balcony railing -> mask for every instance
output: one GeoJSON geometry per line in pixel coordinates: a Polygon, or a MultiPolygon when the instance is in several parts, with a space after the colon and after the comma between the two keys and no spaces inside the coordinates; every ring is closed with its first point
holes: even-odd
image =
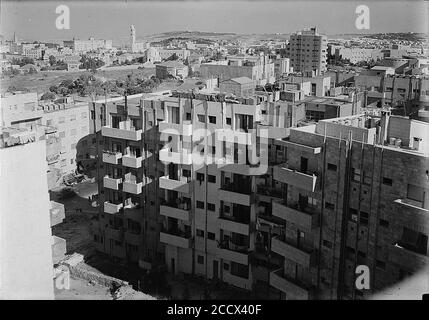
{"type": "Polygon", "coordinates": [[[118,213],[123,206],[123,204],[121,203],[117,203],[117,204],[109,202],[110,201],[105,201],[104,204],[104,212],[110,214],[114,214],[118,213]]]}
{"type": "Polygon", "coordinates": [[[176,199],[179,201],[162,201],[161,203],[160,210],[160,214],[164,216],[175,218],[180,220],[189,221],[190,216],[191,204],[191,203],[187,201],[183,201],[182,199],[176,199]]]}
{"type": "Polygon", "coordinates": [[[123,191],[126,192],[133,194],[138,195],[142,193],[142,190],[143,182],[139,182],[131,180],[124,180],[123,185],[123,191]]]}
{"type": "Polygon", "coordinates": [[[186,248],[190,248],[191,246],[191,232],[185,232],[181,230],[175,229],[162,229],[160,233],[160,242],[177,247],[186,248]]]}
{"type": "Polygon", "coordinates": [[[270,197],[281,198],[283,197],[283,191],[278,189],[279,188],[275,188],[263,185],[258,185],[257,188],[257,193],[261,195],[265,195],[270,197]]]}
{"type": "Polygon", "coordinates": [[[285,293],[287,300],[307,300],[311,298],[310,293],[310,289],[304,284],[299,281],[290,278],[285,276],[283,268],[270,272],[270,285],[275,288],[285,293]]]}
{"type": "Polygon", "coordinates": [[[316,185],[318,178],[316,173],[306,172],[301,172],[297,170],[294,170],[282,165],[273,167],[273,178],[278,181],[284,183],[309,191],[314,192],[316,189],[316,185]]]}
{"type": "Polygon", "coordinates": [[[122,182],[122,178],[113,178],[106,175],[103,179],[103,185],[106,189],[107,188],[115,190],[119,190],[119,187],[122,182]]]}
{"type": "Polygon", "coordinates": [[[192,136],[193,132],[193,130],[192,123],[189,121],[185,121],[181,124],[170,123],[166,121],[163,121],[159,123],[159,132],[161,133],[172,134],[176,134],[184,136],[192,136]]]}
{"type": "Polygon", "coordinates": [[[218,255],[223,259],[246,265],[249,263],[249,255],[250,251],[247,245],[241,244],[235,244],[234,242],[230,241],[228,242],[224,241],[220,243],[219,242],[218,251],[218,255]]]}
{"type": "Polygon", "coordinates": [[[170,176],[166,175],[167,176],[160,177],[159,180],[159,187],[168,190],[176,191],[182,193],[186,193],[186,194],[190,192],[190,183],[191,179],[189,178],[183,177],[179,180],[171,178],[170,176]]]}
{"type": "Polygon", "coordinates": [[[192,153],[190,152],[186,149],[182,149],[179,151],[174,152],[172,151],[168,148],[164,148],[159,151],[159,160],[168,163],[172,163],[189,165],[192,164],[192,153]]]}
{"type": "Polygon", "coordinates": [[[229,216],[224,214],[220,214],[219,219],[219,228],[223,230],[227,230],[228,231],[245,235],[249,236],[250,226],[249,228],[250,220],[251,219],[241,219],[233,216],[229,216]]]}
{"type": "Polygon", "coordinates": [[[127,167],[136,168],[140,168],[142,165],[143,158],[142,156],[138,157],[134,155],[130,154],[124,154],[122,157],[122,165],[127,167]]]}
{"type": "Polygon", "coordinates": [[[130,121],[124,121],[119,123],[119,128],[114,128],[111,126],[103,126],[102,129],[102,136],[103,136],[120,139],[136,141],[141,141],[142,131],[141,129],[137,129],[133,127],[130,121]]]}
{"type": "Polygon", "coordinates": [[[283,237],[276,237],[272,239],[271,250],[276,253],[277,253],[290,260],[307,268],[314,266],[316,258],[316,253],[314,249],[307,248],[302,245],[298,246],[290,242],[283,237]]]}
{"type": "Polygon", "coordinates": [[[277,217],[289,222],[306,230],[310,230],[319,227],[319,216],[316,211],[316,210],[308,206],[301,206],[297,203],[290,205],[287,204],[283,201],[273,201],[272,206],[272,214],[277,217]]]}
{"type": "Polygon", "coordinates": [[[117,165],[119,161],[122,157],[122,153],[120,152],[113,152],[108,150],[104,150],[103,153],[103,162],[117,165]]]}

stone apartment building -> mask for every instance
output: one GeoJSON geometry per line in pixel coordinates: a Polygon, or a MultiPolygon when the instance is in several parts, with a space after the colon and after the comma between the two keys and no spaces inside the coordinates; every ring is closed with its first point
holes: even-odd
{"type": "Polygon", "coordinates": [[[75,173],[77,170],[81,172],[86,172],[95,166],[97,152],[96,153],[94,136],[90,135],[90,120],[88,102],[74,102],[69,98],[61,98],[54,101],[39,101],[38,93],[17,93],[4,95],[0,100],[1,111],[0,116],[0,125],[5,126],[11,126],[19,128],[33,128],[38,127],[45,131],[46,151],[46,160],[48,164],[48,184],[49,188],[56,186],[64,175],[75,173]]]}
{"type": "Polygon", "coordinates": [[[379,115],[353,115],[320,121],[314,125],[301,126],[306,111],[297,89],[289,91],[263,94],[258,92],[251,98],[231,98],[218,94],[163,92],[94,103],[91,108],[99,153],[98,177],[101,203],[98,219],[91,227],[96,248],[116,259],[138,265],[144,270],[165,264],[170,273],[200,276],[206,279],[216,279],[270,299],[356,299],[365,298],[427,265],[427,182],[428,150],[426,138],[429,129],[426,123],[384,113],[379,115]],[[356,266],[363,264],[370,268],[372,285],[369,291],[357,291],[354,286],[356,266]]]}
{"type": "Polygon", "coordinates": [[[308,72],[316,72],[316,74],[321,74],[326,71],[327,63],[327,37],[318,33],[316,28],[312,28],[309,30],[305,30],[292,34],[286,47],[286,57],[290,59],[290,64],[294,71],[295,72],[300,72],[304,74],[308,72]]]}
{"type": "Polygon", "coordinates": [[[44,140],[44,131],[37,128],[20,128],[16,126],[2,127],[0,129],[0,167],[1,171],[0,188],[2,192],[0,198],[0,232],[2,236],[0,243],[0,299],[54,299],[54,280],[56,276],[53,267],[64,255],[66,251],[66,240],[51,234],[51,227],[61,222],[64,218],[64,206],[49,200],[48,187],[46,176],[46,144],[44,140]]]}
{"type": "Polygon", "coordinates": [[[270,285],[277,289],[281,298],[292,299],[361,299],[401,280],[419,270],[426,268],[429,261],[427,251],[428,219],[428,150],[427,135],[429,126],[425,123],[383,113],[380,117],[361,115],[319,121],[316,125],[290,129],[290,137],[281,141],[286,160],[274,169],[273,178],[282,183],[279,199],[273,202],[272,215],[281,219],[279,235],[270,240],[271,251],[284,257],[281,267],[270,274],[270,285]],[[358,265],[365,265],[369,267],[371,278],[370,290],[357,290],[355,286],[355,270],[358,265]]]}

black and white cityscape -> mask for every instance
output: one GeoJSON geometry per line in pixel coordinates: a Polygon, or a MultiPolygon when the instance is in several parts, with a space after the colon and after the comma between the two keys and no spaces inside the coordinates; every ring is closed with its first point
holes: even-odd
{"type": "Polygon", "coordinates": [[[429,83],[428,2],[422,1],[192,1],[1,1],[0,8],[0,300],[10,300],[421,300],[429,291],[429,83]]]}

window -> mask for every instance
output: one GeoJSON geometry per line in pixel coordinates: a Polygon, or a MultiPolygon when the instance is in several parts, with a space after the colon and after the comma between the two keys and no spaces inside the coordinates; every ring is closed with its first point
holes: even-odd
{"type": "Polygon", "coordinates": [[[202,173],[197,173],[197,179],[200,183],[204,181],[204,174],[202,173]]]}
{"type": "Polygon", "coordinates": [[[249,266],[234,262],[231,262],[231,274],[233,274],[233,275],[247,279],[248,279],[249,271],[249,266]]]}
{"type": "Polygon", "coordinates": [[[322,244],[323,244],[324,247],[331,249],[333,247],[333,243],[327,240],[323,240],[322,244]]]}
{"type": "Polygon", "coordinates": [[[200,201],[196,201],[196,207],[199,209],[204,209],[204,202],[200,201]]]}
{"type": "Polygon", "coordinates": [[[383,178],[382,183],[389,186],[392,186],[393,182],[392,179],[384,177],[383,178]]]}
{"type": "Polygon", "coordinates": [[[204,264],[204,256],[199,255],[198,254],[197,259],[198,264],[204,264]]]}
{"type": "Polygon", "coordinates": [[[227,125],[231,125],[232,123],[232,119],[227,117],[226,119],[226,123],[227,125]]]}
{"type": "Polygon", "coordinates": [[[207,203],[207,210],[215,212],[215,204],[211,203],[207,203]]]}
{"type": "Polygon", "coordinates": [[[91,110],[91,119],[94,120],[95,120],[95,111],[93,110],[91,110]]]}
{"type": "Polygon", "coordinates": [[[191,120],[192,119],[191,114],[192,113],[186,113],[186,120],[191,120]]]}
{"type": "Polygon", "coordinates": [[[216,183],[216,176],[212,175],[208,175],[208,182],[212,183],[216,183]]]}
{"type": "Polygon", "coordinates": [[[365,212],[362,212],[361,210],[360,215],[360,223],[363,225],[368,225],[369,214],[365,212]]]}
{"type": "Polygon", "coordinates": [[[208,117],[209,119],[209,123],[214,124],[216,124],[216,117],[214,116],[210,116],[208,117]]]}
{"type": "Polygon", "coordinates": [[[352,168],[352,180],[358,182],[360,182],[361,178],[361,171],[360,169],[352,168]]]}
{"type": "Polygon", "coordinates": [[[389,221],[383,219],[379,219],[379,225],[385,228],[388,228],[389,226],[389,221]]]}
{"type": "Polygon", "coordinates": [[[183,177],[191,177],[191,171],[187,169],[183,169],[182,172],[183,177]]]}
{"type": "Polygon", "coordinates": [[[204,231],[199,229],[196,229],[196,233],[198,237],[204,237],[204,231]]]}
{"type": "Polygon", "coordinates": [[[229,269],[229,264],[228,263],[224,263],[223,266],[224,270],[228,271],[229,269]]]}
{"type": "Polygon", "coordinates": [[[206,122],[205,117],[204,115],[197,115],[198,119],[199,122],[204,123],[206,122]]]}
{"type": "Polygon", "coordinates": [[[327,202],[325,202],[325,208],[328,209],[333,210],[335,209],[335,205],[331,203],[327,202]]]}
{"type": "Polygon", "coordinates": [[[73,164],[74,163],[74,159],[70,159],[70,164],[73,164]]]}
{"type": "Polygon", "coordinates": [[[329,163],[328,164],[327,169],[331,171],[337,171],[337,165],[329,163]]]}
{"type": "Polygon", "coordinates": [[[207,238],[210,240],[215,240],[215,233],[209,232],[208,231],[207,238]]]}

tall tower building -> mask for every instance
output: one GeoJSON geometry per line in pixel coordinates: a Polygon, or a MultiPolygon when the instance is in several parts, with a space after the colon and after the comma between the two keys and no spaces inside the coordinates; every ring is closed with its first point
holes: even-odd
{"type": "Polygon", "coordinates": [[[135,43],[136,39],[136,31],[134,25],[131,25],[130,28],[130,44],[131,48],[135,43]]]}
{"type": "Polygon", "coordinates": [[[304,30],[291,35],[286,50],[286,54],[290,61],[294,71],[307,74],[312,73],[316,75],[320,74],[326,71],[327,47],[327,37],[318,33],[316,27],[309,30],[304,30]]]}

